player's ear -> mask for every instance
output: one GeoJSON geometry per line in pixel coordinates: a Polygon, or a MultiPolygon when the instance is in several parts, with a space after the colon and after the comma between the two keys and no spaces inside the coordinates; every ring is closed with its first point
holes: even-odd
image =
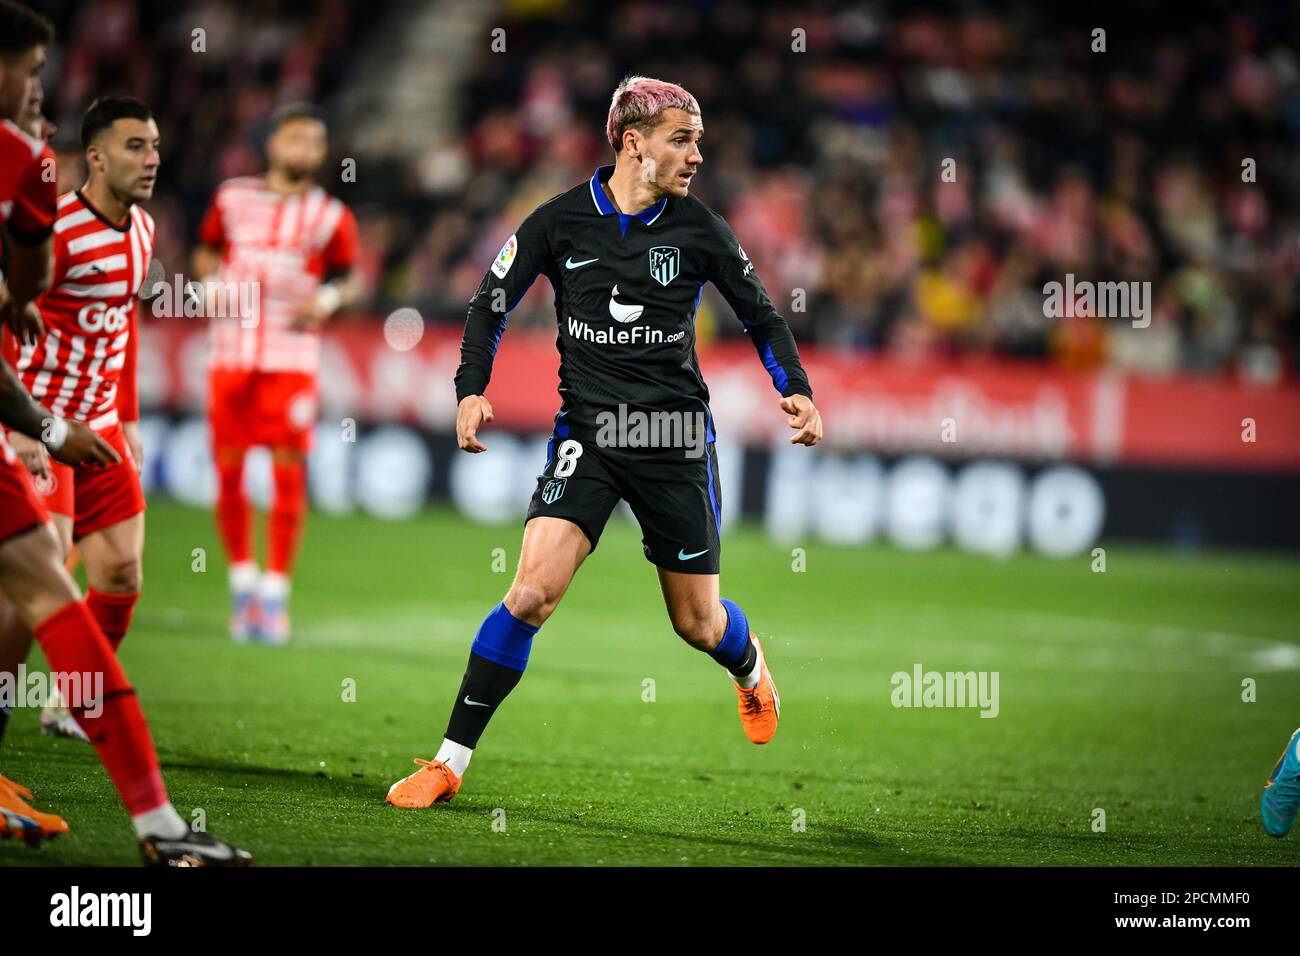
{"type": "Polygon", "coordinates": [[[628,154],[631,159],[640,159],[640,133],[634,128],[630,128],[624,131],[623,138],[623,148],[628,154]]]}

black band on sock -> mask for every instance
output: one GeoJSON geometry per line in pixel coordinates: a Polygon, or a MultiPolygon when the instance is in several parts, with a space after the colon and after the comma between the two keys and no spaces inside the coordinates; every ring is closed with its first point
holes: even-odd
{"type": "Polygon", "coordinates": [[[475,748],[492,715],[521,679],[523,672],[496,663],[472,652],[447,727],[446,738],[471,749],[475,748]]]}
{"type": "Polygon", "coordinates": [[[747,649],[742,661],[738,665],[733,668],[729,668],[729,672],[735,676],[740,677],[748,675],[753,669],[757,661],[757,649],[752,639],[747,641],[747,649]]]}

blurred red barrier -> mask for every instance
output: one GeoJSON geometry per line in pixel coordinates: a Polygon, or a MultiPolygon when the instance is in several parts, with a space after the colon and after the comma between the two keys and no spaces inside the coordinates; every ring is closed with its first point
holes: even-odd
{"type": "MultiPolygon", "coordinates": [[[[1109,373],[1066,372],[1038,363],[975,359],[943,364],[910,365],[891,358],[854,358],[805,346],[802,351],[832,445],[891,453],[922,451],[958,458],[986,457],[1199,467],[1260,471],[1300,471],[1300,385],[1253,386],[1224,379],[1189,376],[1138,378],[1109,373]]],[[[388,345],[379,321],[339,323],[327,332],[322,382],[324,413],[367,421],[407,420],[445,431],[453,425],[455,408],[452,380],[459,357],[459,330],[444,326],[429,327],[417,345],[403,352],[388,345]]],[[[715,343],[699,352],[720,434],[727,440],[769,442],[785,424],[767,375],[747,341],[715,343]]],[[[499,427],[548,432],[558,405],[555,340],[549,334],[506,331],[488,392],[499,427]]],[[[142,337],[141,397],[149,407],[192,408],[203,404],[205,334],[195,320],[147,319],[142,337]]]]}

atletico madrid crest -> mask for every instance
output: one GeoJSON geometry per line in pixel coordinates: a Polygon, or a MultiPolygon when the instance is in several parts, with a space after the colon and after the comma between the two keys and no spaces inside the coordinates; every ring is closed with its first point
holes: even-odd
{"type": "Polygon", "coordinates": [[[680,250],[676,247],[661,246],[650,248],[649,253],[650,272],[653,278],[665,287],[673,281],[679,274],[680,260],[680,250]]]}
{"type": "Polygon", "coordinates": [[[543,488],[541,499],[548,504],[553,503],[563,495],[568,480],[564,478],[554,478],[547,481],[543,488]]]}

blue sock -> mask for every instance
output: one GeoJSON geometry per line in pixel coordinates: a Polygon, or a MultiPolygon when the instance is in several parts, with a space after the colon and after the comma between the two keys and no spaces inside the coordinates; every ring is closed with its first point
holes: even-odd
{"type": "Polygon", "coordinates": [[[714,659],[730,672],[738,672],[745,663],[752,645],[749,636],[749,626],[746,616],[740,607],[733,602],[724,598],[720,601],[727,613],[728,623],[722,639],[715,649],[709,652],[714,659]]]}
{"type": "Polygon", "coordinates": [[[503,603],[499,603],[486,617],[479,629],[471,647],[471,652],[505,667],[522,672],[526,669],[533,638],[540,628],[518,620],[509,611],[503,603]]]}

